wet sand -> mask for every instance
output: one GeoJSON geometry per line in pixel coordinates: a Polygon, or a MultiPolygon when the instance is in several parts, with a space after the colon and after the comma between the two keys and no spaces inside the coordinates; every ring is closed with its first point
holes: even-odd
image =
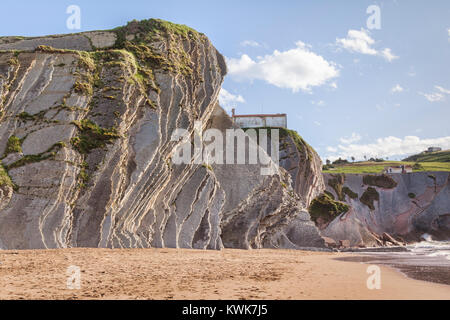
{"type": "Polygon", "coordinates": [[[357,256],[337,258],[336,260],[354,262],[359,262],[369,264],[380,264],[389,266],[401,272],[410,278],[420,280],[443,284],[450,285],[450,267],[448,266],[449,262],[445,261],[447,265],[439,265],[436,260],[427,261],[426,257],[406,257],[400,254],[390,253],[392,254],[378,255],[357,256]]]}
{"type": "Polygon", "coordinates": [[[367,265],[356,262],[337,261],[336,258],[355,256],[354,254],[330,253],[287,250],[234,250],[208,251],[168,249],[68,249],[60,250],[0,251],[0,299],[251,299],[437,299],[450,299],[450,286],[410,279],[390,268],[381,265],[381,290],[371,290],[367,289],[367,265]],[[72,265],[81,269],[81,286],[79,290],[67,288],[67,268],[72,265]]]}

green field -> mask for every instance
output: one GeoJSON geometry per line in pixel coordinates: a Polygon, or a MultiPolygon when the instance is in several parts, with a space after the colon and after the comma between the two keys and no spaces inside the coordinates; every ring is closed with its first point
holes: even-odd
{"type": "MultiPolygon", "coordinates": [[[[396,161],[388,161],[384,162],[358,162],[346,164],[338,165],[332,165],[336,168],[322,171],[325,173],[382,173],[382,172],[386,166],[390,166],[409,165],[413,166],[416,162],[396,161]]],[[[414,172],[429,171],[450,171],[450,162],[420,162],[420,164],[423,168],[423,170],[414,170],[414,172]]]]}
{"type": "Polygon", "coordinates": [[[403,159],[403,161],[414,162],[421,162],[419,163],[428,162],[450,162],[450,150],[444,150],[444,151],[429,153],[423,153],[411,156],[405,159],[403,159]]]}

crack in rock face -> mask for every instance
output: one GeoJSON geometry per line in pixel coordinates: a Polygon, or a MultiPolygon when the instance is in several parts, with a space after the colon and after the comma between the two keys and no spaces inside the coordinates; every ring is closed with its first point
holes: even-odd
{"type": "MultiPolygon", "coordinates": [[[[285,248],[324,247],[324,242],[305,209],[313,194],[320,193],[320,171],[301,168],[293,185],[290,173],[281,168],[274,176],[262,176],[260,165],[204,165],[192,163],[176,165],[171,162],[172,151],[178,142],[171,141],[172,133],[178,128],[186,129],[192,136],[196,120],[223,131],[233,126],[230,118],[217,103],[219,93],[226,71],[225,60],[205,36],[188,27],[153,19],[129,24],[113,30],[38,38],[0,37],[0,157],[4,168],[0,181],[0,249],[33,249],[79,247],[134,248],[160,247],[208,249],[235,248],[285,248]],[[300,198],[294,191],[293,186],[306,196],[300,198]],[[13,147],[15,153],[6,154],[13,147]]],[[[297,154],[296,160],[301,167],[302,157],[297,154]]]]}

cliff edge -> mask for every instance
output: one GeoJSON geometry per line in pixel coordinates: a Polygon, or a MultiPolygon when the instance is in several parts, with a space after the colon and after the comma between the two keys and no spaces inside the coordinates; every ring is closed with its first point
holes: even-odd
{"type": "Polygon", "coordinates": [[[0,249],[31,249],[77,247],[161,247],[211,249],[229,248],[283,248],[324,247],[324,242],[301,201],[292,189],[290,176],[283,168],[274,176],[261,176],[259,165],[205,165],[193,163],[174,165],[171,160],[172,151],[180,142],[170,140],[176,128],[185,128],[193,135],[195,121],[201,121],[205,126],[229,127],[229,118],[218,105],[217,99],[226,70],[225,60],[204,35],[188,27],[152,19],[139,22],[135,21],[114,30],[33,38],[11,37],[0,38],[0,211],[0,249]]]}

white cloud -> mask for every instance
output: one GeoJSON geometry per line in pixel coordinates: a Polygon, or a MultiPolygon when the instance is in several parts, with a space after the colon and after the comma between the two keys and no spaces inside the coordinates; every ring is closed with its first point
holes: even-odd
{"type": "Polygon", "coordinates": [[[346,38],[337,38],[336,43],[339,47],[343,48],[349,51],[363,54],[376,56],[380,56],[390,62],[399,57],[393,54],[390,48],[385,48],[380,51],[372,47],[375,43],[374,39],[369,36],[369,31],[362,28],[361,30],[349,30],[346,38]]]}
{"type": "Polygon", "coordinates": [[[419,94],[424,96],[429,102],[437,102],[444,101],[446,96],[446,95],[450,94],[450,90],[444,88],[440,86],[436,85],[435,88],[437,91],[431,93],[427,93],[419,92],[419,94]]]}
{"type": "Polygon", "coordinates": [[[314,121],[314,124],[317,126],[321,126],[321,123],[317,121],[314,121]]]}
{"type": "Polygon", "coordinates": [[[285,51],[280,51],[276,50],[271,54],[260,57],[255,61],[244,53],[239,59],[233,58],[226,58],[227,62],[229,74],[237,80],[262,80],[277,87],[290,89],[294,92],[301,90],[309,92],[312,87],[319,86],[326,84],[329,80],[339,76],[339,72],[336,66],[333,62],[329,62],[322,57],[311,51],[309,46],[300,41],[296,42],[296,48],[285,51]]]}
{"type": "Polygon", "coordinates": [[[319,106],[325,106],[326,103],[322,100],[317,100],[319,101],[311,101],[311,104],[319,106]]]}
{"type": "Polygon", "coordinates": [[[345,144],[349,144],[354,143],[360,141],[362,137],[358,134],[353,132],[351,136],[347,138],[345,137],[340,138],[341,143],[345,144]]]}
{"type": "MultiPolygon", "coordinates": [[[[432,146],[438,146],[444,149],[450,149],[450,136],[431,139],[421,139],[416,136],[407,136],[402,139],[397,137],[391,136],[377,139],[375,143],[367,144],[359,144],[339,145],[334,153],[329,155],[328,157],[331,161],[340,157],[344,159],[349,158],[353,156],[358,159],[363,159],[366,155],[367,158],[374,157],[383,157],[402,156],[421,152],[432,146]]],[[[329,151],[327,147],[328,152],[332,152],[332,148],[329,151]]]]}
{"type": "Polygon", "coordinates": [[[233,107],[235,107],[237,103],[245,103],[245,99],[240,95],[236,95],[232,94],[226,90],[227,89],[222,88],[219,94],[219,104],[227,110],[229,110],[233,107]]]}
{"type": "Polygon", "coordinates": [[[435,88],[437,89],[441,92],[445,94],[450,94],[450,90],[444,88],[436,85],[435,88]]]}
{"type": "Polygon", "coordinates": [[[333,152],[333,153],[338,151],[339,150],[333,147],[330,147],[330,146],[325,149],[329,152],[333,152]]]}
{"type": "Polygon", "coordinates": [[[420,92],[419,94],[423,95],[429,102],[436,102],[443,101],[445,98],[443,94],[439,93],[428,93],[430,94],[420,92]]]}
{"type": "Polygon", "coordinates": [[[361,29],[360,31],[356,30],[349,30],[346,38],[337,38],[336,43],[343,48],[348,50],[354,52],[371,55],[376,55],[378,51],[370,47],[376,42],[369,36],[368,31],[361,29]]]}
{"type": "Polygon", "coordinates": [[[384,48],[379,54],[388,61],[391,62],[394,60],[399,58],[399,57],[393,54],[390,48],[384,48]]]}
{"type": "Polygon", "coordinates": [[[262,45],[257,42],[253,40],[245,40],[241,42],[240,45],[244,47],[259,47],[262,45]]]}
{"type": "Polygon", "coordinates": [[[396,85],[391,89],[391,93],[399,93],[404,91],[404,88],[402,87],[398,84],[396,85]]]}

